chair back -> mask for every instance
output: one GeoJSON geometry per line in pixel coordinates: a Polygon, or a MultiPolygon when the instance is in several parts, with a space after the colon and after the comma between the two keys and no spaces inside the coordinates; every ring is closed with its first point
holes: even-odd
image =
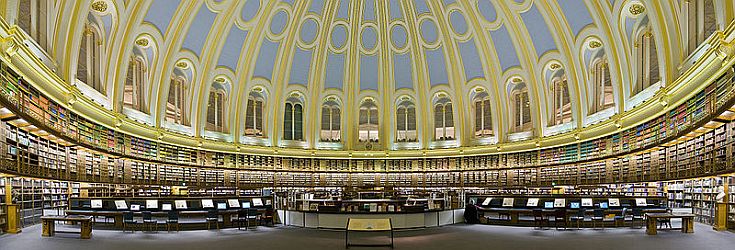
{"type": "Polygon", "coordinates": [[[127,221],[131,221],[134,220],[134,216],[132,212],[125,212],[123,215],[123,219],[127,221]]]}
{"type": "Polygon", "coordinates": [[[257,216],[259,213],[257,209],[248,209],[247,211],[247,215],[250,216],[257,216]]]}
{"type": "Polygon", "coordinates": [[[602,209],[595,209],[594,212],[594,216],[597,217],[604,217],[604,210],[602,209]]]}
{"type": "Polygon", "coordinates": [[[586,209],[584,208],[579,208],[577,212],[577,217],[584,217],[586,212],[586,209]]]}
{"type": "Polygon", "coordinates": [[[176,211],[170,210],[172,211],[168,211],[168,219],[171,220],[178,220],[179,214],[178,216],[178,211],[176,211]]]}
{"type": "Polygon", "coordinates": [[[143,219],[146,220],[150,220],[152,219],[152,215],[151,211],[143,211],[142,214],[143,219]]]}
{"type": "Polygon", "coordinates": [[[241,209],[237,211],[238,218],[245,218],[248,214],[248,209],[241,209]]]}
{"type": "Polygon", "coordinates": [[[214,218],[218,218],[218,214],[217,210],[208,210],[207,214],[207,218],[213,219],[214,218]]]}
{"type": "Polygon", "coordinates": [[[271,208],[267,208],[265,211],[265,216],[268,217],[272,217],[274,214],[274,210],[271,208]]]}
{"type": "Polygon", "coordinates": [[[643,212],[642,208],[641,208],[635,207],[637,208],[633,208],[633,216],[639,217],[637,216],[642,216],[642,212],[643,212]]]}
{"type": "Polygon", "coordinates": [[[542,210],[538,209],[534,209],[533,211],[533,215],[535,220],[542,220],[543,218],[543,214],[542,210]]]}

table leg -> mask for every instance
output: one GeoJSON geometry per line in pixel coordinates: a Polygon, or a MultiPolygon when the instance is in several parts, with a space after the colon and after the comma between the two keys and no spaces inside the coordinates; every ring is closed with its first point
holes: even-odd
{"type": "Polygon", "coordinates": [[[647,219],[646,233],[649,235],[655,235],[657,234],[656,219],[649,217],[647,219]]]}
{"type": "Polygon", "coordinates": [[[231,226],[231,214],[227,213],[222,215],[223,219],[223,227],[226,228],[231,226]]]}
{"type": "Polygon", "coordinates": [[[685,233],[694,233],[694,227],[693,218],[682,218],[682,232],[685,233]]]}
{"type": "Polygon", "coordinates": [[[114,222],[115,227],[117,228],[121,228],[123,227],[123,223],[122,214],[118,214],[120,215],[115,215],[113,216],[114,222]]]}
{"type": "Polygon", "coordinates": [[[515,211],[511,211],[513,212],[510,212],[510,216],[511,218],[510,217],[511,224],[518,224],[519,218],[519,212],[515,211]]]}
{"type": "Polygon", "coordinates": [[[79,236],[83,239],[90,239],[91,237],[92,228],[91,221],[84,221],[82,222],[81,223],[81,236],[79,236]]]}
{"type": "Polygon", "coordinates": [[[53,220],[42,220],[42,236],[45,237],[49,237],[54,235],[55,229],[55,224],[53,220]]]}

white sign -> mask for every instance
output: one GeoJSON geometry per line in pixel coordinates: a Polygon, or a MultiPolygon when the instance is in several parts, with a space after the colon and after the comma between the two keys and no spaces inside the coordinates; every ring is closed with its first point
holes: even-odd
{"type": "Polygon", "coordinates": [[[263,206],[263,203],[261,198],[254,198],[252,199],[253,203],[253,206],[263,206]]]}
{"type": "Polygon", "coordinates": [[[230,208],[239,208],[240,206],[240,204],[238,200],[236,199],[228,199],[228,204],[230,208]]]}
{"type": "Polygon", "coordinates": [[[483,202],[482,201],[482,206],[488,206],[490,203],[492,199],[493,198],[485,198],[483,202]]]}
{"type": "Polygon", "coordinates": [[[175,203],[175,208],[178,209],[187,209],[187,204],[185,200],[176,200],[175,203]]]}
{"type": "Polygon", "coordinates": [[[554,204],[554,208],[564,208],[565,206],[565,199],[561,198],[557,198],[556,200],[555,198],[554,204]]]}
{"type": "Polygon", "coordinates": [[[505,207],[513,207],[514,199],[515,198],[505,198],[504,197],[502,206],[505,207]]]}
{"type": "Polygon", "coordinates": [[[98,199],[94,199],[96,200],[91,200],[91,208],[102,208],[102,200],[98,199]]]}
{"type": "Polygon", "coordinates": [[[527,206],[530,207],[534,207],[538,206],[539,198],[529,198],[527,202],[527,206]]]}
{"type": "Polygon", "coordinates": [[[636,206],[644,207],[647,206],[647,202],[645,198],[637,198],[635,199],[636,203],[636,206]]]}
{"type": "Polygon", "coordinates": [[[171,211],[172,209],[172,205],[170,204],[162,204],[162,210],[165,211],[171,211]]]}
{"type": "Polygon", "coordinates": [[[128,209],[128,207],[125,200],[118,200],[114,201],[116,208],[120,210],[127,209],[128,209]]]}
{"type": "Polygon", "coordinates": [[[158,200],[146,200],[146,209],[158,209],[158,200]]]}
{"type": "Polygon", "coordinates": [[[593,205],[593,200],[590,198],[585,198],[581,199],[581,206],[584,207],[592,207],[593,205]]]}
{"type": "Polygon", "coordinates": [[[212,200],[210,199],[205,199],[201,201],[203,209],[204,208],[214,208],[214,204],[212,200]]]}
{"type": "Polygon", "coordinates": [[[620,202],[618,198],[609,198],[609,206],[612,207],[618,207],[620,206],[620,202]]]}

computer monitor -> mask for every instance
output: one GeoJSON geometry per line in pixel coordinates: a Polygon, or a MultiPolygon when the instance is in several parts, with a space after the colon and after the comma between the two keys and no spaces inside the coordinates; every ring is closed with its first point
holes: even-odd
{"type": "Polygon", "coordinates": [[[217,209],[222,210],[228,209],[227,208],[227,204],[225,203],[217,203],[217,209]]]}
{"type": "Polygon", "coordinates": [[[133,211],[140,211],[140,205],[134,204],[133,203],[130,207],[130,210],[133,211]]]}
{"type": "Polygon", "coordinates": [[[554,202],[549,201],[544,203],[544,208],[548,209],[552,209],[554,206],[554,202]]]}
{"type": "Polygon", "coordinates": [[[240,207],[245,208],[250,208],[251,206],[250,202],[242,202],[242,206],[240,207]]]}
{"type": "Polygon", "coordinates": [[[608,208],[608,204],[607,202],[603,202],[599,204],[599,207],[603,209],[607,209],[608,208]]]}
{"type": "Polygon", "coordinates": [[[570,208],[575,209],[579,209],[580,207],[580,203],[578,202],[571,202],[570,204],[570,208]]]}

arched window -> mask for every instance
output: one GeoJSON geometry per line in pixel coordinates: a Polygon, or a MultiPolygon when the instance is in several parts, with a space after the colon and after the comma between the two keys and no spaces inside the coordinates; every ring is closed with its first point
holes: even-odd
{"type": "Polygon", "coordinates": [[[483,91],[474,98],[475,128],[475,136],[479,138],[493,136],[493,130],[491,106],[491,101],[489,95],[483,91]]]}
{"type": "Polygon", "coordinates": [[[592,73],[593,75],[594,93],[595,97],[593,101],[593,105],[590,113],[592,114],[609,108],[615,105],[614,99],[613,88],[611,79],[610,75],[609,66],[606,58],[602,58],[595,61],[593,65],[592,73]]]}
{"type": "Polygon", "coordinates": [[[453,140],[455,135],[454,132],[454,128],[452,106],[451,100],[447,97],[440,97],[434,104],[434,114],[435,140],[453,140]]]}
{"type": "Polygon", "coordinates": [[[245,135],[248,136],[260,137],[263,136],[263,112],[264,98],[261,92],[255,91],[251,91],[247,101],[246,109],[245,124],[245,135]]]}
{"type": "Polygon", "coordinates": [[[696,1],[685,1],[684,3],[687,15],[686,14],[688,36],[687,47],[689,53],[693,52],[700,44],[716,31],[717,27],[717,23],[714,2],[713,0],[698,0],[696,1]]]}
{"type": "Polygon", "coordinates": [[[165,120],[169,122],[178,124],[188,126],[188,121],[185,120],[184,111],[184,105],[186,86],[186,80],[182,77],[178,76],[176,77],[172,77],[170,83],[167,103],[165,120]]]}
{"type": "Polygon", "coordinates": [[[20,0],[18,14],[17,18],[19,27],[22,29],[45,50],[48,51],[48,36],[47,38],[48,29],[47,20],[49,17],[47,16],[49,3],[48,0],[20,0]]]}
{"type": "Polygon", "coordinates": [[[340,121],[341,113],[340,104],[333,100],[328,100],[323,104],[322,109],[321,129],[320,136],[321,141],[326,142],[339,142],[341,139],[340,121]]]}
{"type": "Polygon", "coordinates": [[[101,93],[105,93],[105,87],[102,83],[101,78],[101,57],[104,53],[100,35],[97,30],[89,22],[85,26],[83,31],[77,65],[76,78],[101,93]]]}
{"type": "Polygon", "coordinates": [[[520,83],[512,93],[513,112],[514,116],[513,120],[514,120],[513,132],[519,132],[528,131],[532,129],[531,115],[530,110],[530,102],[528,93],[528,89],[524,83],[520,83]]]}
{"type": "Polygon", "coordinates": [[[397,134],[397,142],[417,142],[416,113],[416,109],[414,104],[409,98],[400,102],[397,108],[396,118],[397,134]]]}
{"type": "Polygon", "coordinates": [[[656,83],[660,80],[659,69],[657,54],[657,50],[654,38],[652,34],[650,25],[647,25],[636,38],[636,41],[634,45],[636,53],[637,77],[637,81],[632,91],[632,95],[636,94],[656,83]]]}
{"type": "Polygon", "coordinates": [[[378,114],[378,110],[377,106],[372,99],[366,99],[360,106],[359,111],[358,140],[361,142],[378,142],[379,140],[378,130],[379,126],[378,114]]]}
{"type": "Polygon", "coordinates": [[[223,90],[212,90],[209,94],[207,109],[207,120],[206,129],[211,131],[220,132],[225,132],[224,119],[224,115],[225,111],[224,109],[224,105],[226,101],[226,96],[223,90]]]}
{"type": "Polygon", "coordinates": [[[553,108],[554,114],[552,115],[550,125],[557,125],[565,123],[571,122],[572,118],[571,104],[570,100],[569,93],[566,76],[564,75],[561,77],[557,77],[552,80],[553,104],[553,108]]]}
{"type": "Polygon", "coordinates": [[[123,93],[123,105],[125,107],[144,112],[146,112],[145,101],[145,89],[147,76],[145,64],[141,58],[135,57],[129,62],[123,93]]]}
{"type": "Polygon", "coordinates": [[[300,141],[303,140],[303,107],[301,103],[297,102],[290,101],[285,104],[284,121],[284,137],[283,135],[284,140],[296,140],[300,141]]]}

